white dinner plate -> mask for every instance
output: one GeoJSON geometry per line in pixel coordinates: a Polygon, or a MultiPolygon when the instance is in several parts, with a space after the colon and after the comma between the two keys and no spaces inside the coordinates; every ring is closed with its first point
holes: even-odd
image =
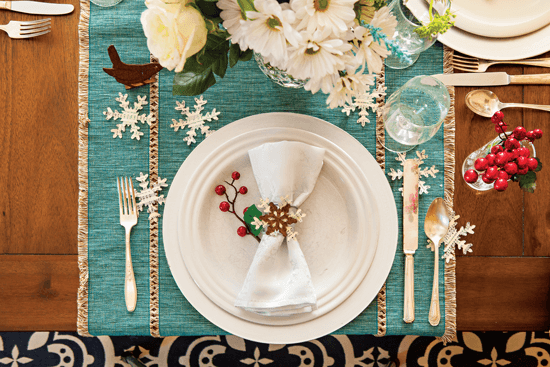
{"type": "MultiPolygon", "coordinates": [[[[443,34],[438,37],[439,41],[455,50],[468,55],[484,59],[497,60],[515,60],[537,56],[550,50],[550,24],[535,31],[522,36],[505,38],[495,38],[479,36],[473,34],[465,31],[457,27],[453,27],[443,34]]],[[[427,5],[424,0],[408,0],[407,6],[414,15],[425,13],[427,5]]]]}
{"type": "Polygon", "coordinates": [[[514,37],[520,36],[537,30],[549,24],[550,22],[550,2],[547,0],[473,0],[452,0],[451,5],[451,9],[456,15],[455,22],[455,26],[463,30],[479,36],[499,38],[514,37]]]}
{"type": "MultiPolygon", "coordinates": [[[[214,133],[195,148],[182,165],[172,182],[165,206],[163,217],[163,232],[164,246],[169,266],[176,283],[189,302],[209,321],[228,332],[250,340],[266,343],[297,343],[317,338],[337,330],[358,316],[375,298],[387,278],[395,256],[398,231],[397,212],[391,189],[384,173],[369,152],[359,142],[346,132],[327,122],[308,116],[289,113],[271,113],[247,117],[226,126],[214,133]],[[367,177],[370,188],[375,194],[371,199],[377,211],[379,227],[374,256],[368,271],[348,297],[326,312],[308,321],[286,325],[268,324],[247,320],[223,309],[208,297],[196,284],[185,265],[184,256],[181,252],[178,237],[180,222],[179,216],[186,191],[197,169],[202,169],[203,165],[215,150],[226,142],[240,136],[246,136],[251,131],[274,128],[302,130],[331,141],[353,160],[362,174],[367,177]]],[[[231,167],[226,167],[227,171],[220,171],[219,175],[231,174],[231,167]]],[[[327,173],[327,186],[334,177],[327,173]]],[[[241,177],[250,175],[247,171],[243,171],[241,177]]],[[[205,273],[213,270],[204,268],[205,273]]],[[[252,248],[250,257],[256,251],[252,248]]],[[[327,295],[332,288],[327,287],[327,295]]]]}
{"type": "MultiPolygon", "coordinates": [[[[246,320],[267,324],[287,325],[305,322],[327,313],[351,295],[367,273],[375,253],[379,235],[378,209],[374,198],[375,192],[370,186],[369,180],[351,157],[329,140],[310,132],[294,128],[272,127],[255,129],[228,139],[218,146],[196,167],[181,166],[186,171],[194,171],[183,195],[179,216],[178,237],[181,253],[188,271],[198,286],[212,301],[225,310],[246,320]],[[236,203],[236,212],[241,214],[244,208],[259,203],[259,194],[248,155],[249,150],[268,142],[297,141],[326,149],[323,165],[313,192],[300,208],[306,215],[304,221],[296,225],[300,245],[309,267],[316,293],[318,310],[290,316],[271,316],[261,315],[235,307],[234,303],[242,286],[259,243],[249,235],[242,239],[235,231],[242,224],[233,214],[220,212],[219,203],[227,199],[214,193],[214,188],[230,178],[233,171],[240,171],[241,177],[235,184],[237,188],[244,184],[249,190],[246,195],[240,195],[236,203]]],[[[235,190],[225,183],[229,197],[233,198],[235,190]]]]}

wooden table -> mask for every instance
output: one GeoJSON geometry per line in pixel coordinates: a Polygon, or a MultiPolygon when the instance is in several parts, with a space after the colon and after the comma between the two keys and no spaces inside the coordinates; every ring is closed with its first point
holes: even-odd
{"type": "MultiPolygon", "coordinates": [[[[76,9],[71,15],[52,17],[52,32],[48,35],[28,40],[13,40],[0,34],[0,326],[0,331],[76,331],[78,274],[77,257],[78,146],[77,101],[79,3],[71,0],[76,9]]],[[[516,109],[505,109],[505,119],[511,127],[522,125],[528,129],[541,128],[546,134],[537,144],[537,154],[546,166],[538,175],[538,188],[535,194],[525,194],[514,184],[504,193],[489,192],[477,193],[467,187],[461,177],[461,164],[466,156],[496,135],[488,119],[475,115],[466,108],[463,97],[473,88],[456,88],[456,144],[455,211],[461,215],[459,226],[468,221],[477,226],[474,234],[467,237],[468,242],[474,243],[472,254],[457,257],[457,322],[459,330],[549,330],[550,321],[550,144],[550,114],[546,112],[516,109]]],[[[550,86],[507,86],[490,88],[505,102],[550,104],[550,86]]],[[[0,25],[12,20],[35,20],[43,17],[0,11],[0,25]]],[[[531,67],[493,67],[514,74],[542,73],[549,70],[531,67]]]]}

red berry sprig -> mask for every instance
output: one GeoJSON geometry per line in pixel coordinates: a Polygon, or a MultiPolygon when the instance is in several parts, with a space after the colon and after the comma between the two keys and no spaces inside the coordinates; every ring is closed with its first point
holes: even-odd
{"type": "MultiPolygon", "coordinates": [[[[227,201],[222,201],[219,205],[219,209],[223,212],[228,212],[234,214],[239,220],[243,225],[237,229],[237,234],[242,237],[249,235],[253,236],[260,243],[260,238],[252,233],[249,229],[247,224],[235,211],[235,203],[237,198],[239,194],[244,195],[248,192],[248,188],[245,186],[241,186],[238,190],[235,185],[234,186],[235,181],[240,179],[240,172],[234,171],[231,176],[232,178],[231,182],[224,181],[225,183],[233,188],[235,193],[233,199],[230,199],[227,193],[226,187],[224,185],[220,185],[216,186],[214,190],[216,194],[220,196],[225,195],[227,201]]],[[[243,213],[246,212],[247,207],[243,213]]]]}
{"type": "Polygon", "coordinates": [[[501,139],[501,143],[492,147],[489,154],[484,157],[478,158],[474,163],[474,169],[467,170],[464,174],[464,180],[469,183],[476,183],[479,179],[488,184],[494,183],[493,187],[498,191],[503,191],[507,189],[509,179],[516,181],[520,181],[522,175],[526,175],[529,171],[533,171],[537,170],[539,164],[538,160],[530,156],[530,150],[526,147],[522,147],[520,141],[526,140],[532,143],[537,139],[541,138],[543,134],[542,130],[538,129],[527,131],[523,126],[519,126],[514,129],[511,134],[506,132],[508,125],[503,121],[504,115],[502,111],[498,111],[492,116],[491,120],[501,139]]]}

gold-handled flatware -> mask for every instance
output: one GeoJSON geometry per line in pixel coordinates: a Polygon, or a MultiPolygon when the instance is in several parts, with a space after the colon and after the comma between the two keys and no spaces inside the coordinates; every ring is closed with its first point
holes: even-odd
{"type": "Polygon", "coordinates": [[[517,60],[487,60],[461,55],[455,53],[452,58],[451,62],[454,69],[469,72],[485,72],[490,66],[498,64],[511,64],[531,66],[550,67],[550,58],[529,59],[517,60]]]}
{"type": "Polygon", "coordinates": [[[137,301],[137,288],[132,263],[130,243],[130,234],[132,227],[137,224],[138,214],[134,188],[131,178],[125,177],[121,177],[117,179],[117,184],[119,197],[120,213],[120,223],[125,229],[126,262],[125,269],[125,299],[127,310],[133,312],[135,309],[137,301]]]}
{"type": "Polygon", "coordinates": [[[550,105],[541,105],[517,103],[502,103],[492,91],[481,89],[470,91],[466,96],[465,100],[467,107],[475,113],[482,116],[491,118],[495,112],[503,109],[512,107],[536,109],[550,112],[550,105]]]}
{"type": "Polygon", "coordinates": [[[415,318],[414,285],[414,254],[418,247],[418,193],[419,175],[418,164],[415,159],[409,159],[404,162],[403,175],[403,250],[405,255],[404,280],[404,315],[403,319],[405,323],[412,323],[415,318]]]}
{"type": "Polygon", "coordinates": [[[426,215],[424,225],[425,233],[432,242],[434,246],[434,272],[432,292],[429,314],[429,321],[432,326],[437,326],[440,321],[439,282],[439,246],[442,240],[448,232],[450,220],[448,211],[445,202],[441,197],[434,199],[429,208],[426,215]]]}

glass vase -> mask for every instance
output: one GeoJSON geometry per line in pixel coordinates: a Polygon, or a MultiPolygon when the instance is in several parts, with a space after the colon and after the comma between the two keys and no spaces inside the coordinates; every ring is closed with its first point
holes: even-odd
{"type": "MultiPolygon", "coordinates": [[[[425,6],[415,6],[415,15],[408,9],[405,0],[393,0],[389,3],[388,7],[398,22],[394,33],[393,38],[406,57],[402,58],[392,54],[387,57],[384,62],[386,66],[395,69],[404,69],[414,64],[419,57],[420,53],[426,50],[434,44],[438,37],[421,37],[414,30],[424,24],[428,24],[430,21],[429,7],[425,6]]],[[[444,14],[450,7],[450,0],[437,1],[435,0],[432,13],[444,14]]]]}
{"type": "Polygon", "coordinates": [[[268,78],[277,84],[284,87],[291,88],[302,88],[307,82],[307,80],[298,79],[293,77],[285,71],[272,65],[264,59],[262,55],[258,53],[254,53],[255,59],[260,69],[268,78]]]}
{"type": "MultiPolygon", "coordinates": [[[[464,178],[465,172],[471,169],[475,169],[474,164],[477,159],[486,157],[486,155],[490,153],[492,147],[501,144],[502,140],[498,135],[497,137],[490,141],[480,148],[468,155],[464,161],[462,167],[462,177],[464,178]]],[[[478,179],[475,183],[469,183],[465,181],[470,187],[478,191],[486,191],[492,189],[494,185],[494,182],[489,184],[484,182],[481,177],[480,173],[478,179]]],[[[536,151],[534,145],[530,142],[526,140],[520,141],[520,147],[527,147],[530,151],[530,157],[536,157],[536,151]]],[[[507,132],[506,135],[511,135],[511,132],[507,132]]]]}

